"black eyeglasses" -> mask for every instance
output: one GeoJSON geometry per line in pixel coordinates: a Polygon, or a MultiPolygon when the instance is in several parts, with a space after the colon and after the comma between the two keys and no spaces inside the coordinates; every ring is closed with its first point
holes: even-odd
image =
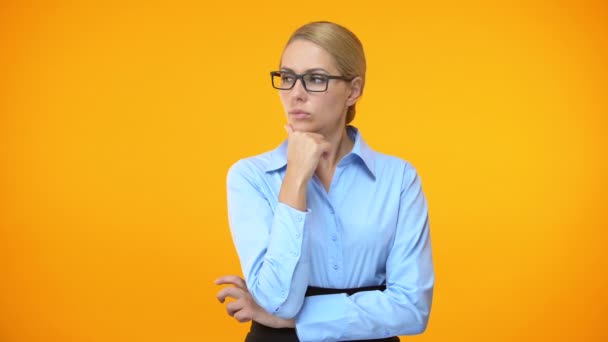
{"type": "Polygon", "coordinates": [[[281,90],[288,90],[294,87],[298,78],[301,82],[305,90],[311,92],[323,92],[327,91],[329,82],[332,79],[336,79],[350,81],[354,78],[342,76],[336,76],[319,73],[314,73],[298,74],[287,71],[272,71],[270,74],[273,88],[281,90]]]}

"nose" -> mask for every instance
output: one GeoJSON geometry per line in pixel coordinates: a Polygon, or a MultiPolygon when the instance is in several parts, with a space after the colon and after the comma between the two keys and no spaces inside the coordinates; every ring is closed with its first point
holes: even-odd
{"type": "Polygon", "coordinates": [[[303,85],[303,81],[300,77],[300,79],[296,79],[296,81],[293,88],[289,90],[288,90],[290,94],[291,97],[299,100],[303,100],[307,97],[307,92],[303,85]]]}

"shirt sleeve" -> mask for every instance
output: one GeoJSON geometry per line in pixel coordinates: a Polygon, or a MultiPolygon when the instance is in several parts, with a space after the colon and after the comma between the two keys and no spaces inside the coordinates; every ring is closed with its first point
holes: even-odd
{"type": "Polygon", "coordinates": [[[227,178],[227,191],[229,223],[232,236],[240,261],[249,291],[256,302],[268,312],[282,318],[293,318],[299,311],[303,303],[309,276],[309,263],[306,255],[302,255],[307,243],[303,229],[308,213],[297,210],[270,197],[272,194],[262,180],[263,172],[245,161],[240,161],[230,168],[227,178]],[[274,209],[271,203],[277,203],[274,209]]]}
{"type": "Polygon", "coordinates": [[[434,282],[434,273],[432,261],[427,204],[421,186],[421,182],[413,167],[406,163],[401,190],[399,210],[395,239],[386,262],[387,290],[360,292],[350,296],[343,294],[326,295],[307,297],[296,319],[296,330],[300,341],[332,341],[382,338],[392,336],[420,334],[426,329],[431,307],[434,282]]]}

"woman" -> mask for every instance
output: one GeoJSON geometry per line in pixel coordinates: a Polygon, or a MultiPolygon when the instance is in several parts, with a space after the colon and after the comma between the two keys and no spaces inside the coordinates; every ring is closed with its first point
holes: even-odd
{"type": "Polygon", "coordinates": [[[246,341],[338,341],[361,340],[399,341],[397,335],[418,334],[425,330],[430,312],[434,280],[426,202],[416,170],[406,161],[373,151],[364,141],[358,129],[348,124],[354,119],[356,103],[364,89],[366,64],[362,45],[354,34],[342,26],[328,22],[313,22],[294,31],[283,52],[279,70],[271,73],[273,87],[278,89],[287,117],[287,140],[274,150],[238,161],[229,170],[227,180],[230,229],[246,281],[237,276],[224,276],[217,280],[216,284],[233,284],[217,293],[221,303],[228,297],[235,299],[226,305],[228,313],[241,322],[254,321],[246,341]]]}

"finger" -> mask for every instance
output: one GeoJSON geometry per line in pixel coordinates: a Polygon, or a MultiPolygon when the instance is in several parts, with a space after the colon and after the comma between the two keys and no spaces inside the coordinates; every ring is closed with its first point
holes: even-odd
{"type": "Polygon", "coordinates": [[[244,308],[243,301],[239,300],[237,301],[231,302],[226,305],[226,309],[229,316],[233,317],[236,312],[237,312],[244,308]]]}
{"type": "Polygon", "coordinates": [[[251,321],[252,319],[252,314],[250,310],[244,309],[235,313],[233,317],[238,321],[241,323],[245,323],[251,321]]]}
{"type": "Polygon", "coordinates": [[[316,142],[321,143],[322,141],[326,141],[324,136],[321,134],[313,132],[305,132],[304,134],[307,136],[312,138],[316,142]]]}
{"type": "Polygon", "coordinates": [[[322,149],[324,152],[328,152],[330,151],[332,146],[331,143],[326,140],[324,140],[319,144],[322,149]]]}
{"type": "Polygon", "coordinates": [[[226,287],[221,290],[220,290],[216,296],[219,302],[223,304],[227,297],[238,299],[241,298],[243,294],[243,290],[236,287],[226,287]]]}
{"type": "Polygon", "coordinates": [[[240,277],[236,275],[228,275],[220,277],[216,281],[215,279],[215,284],[219,285],[226,284],[231,284],[243,289],[247,288],[245,281],[240,277]]]}

